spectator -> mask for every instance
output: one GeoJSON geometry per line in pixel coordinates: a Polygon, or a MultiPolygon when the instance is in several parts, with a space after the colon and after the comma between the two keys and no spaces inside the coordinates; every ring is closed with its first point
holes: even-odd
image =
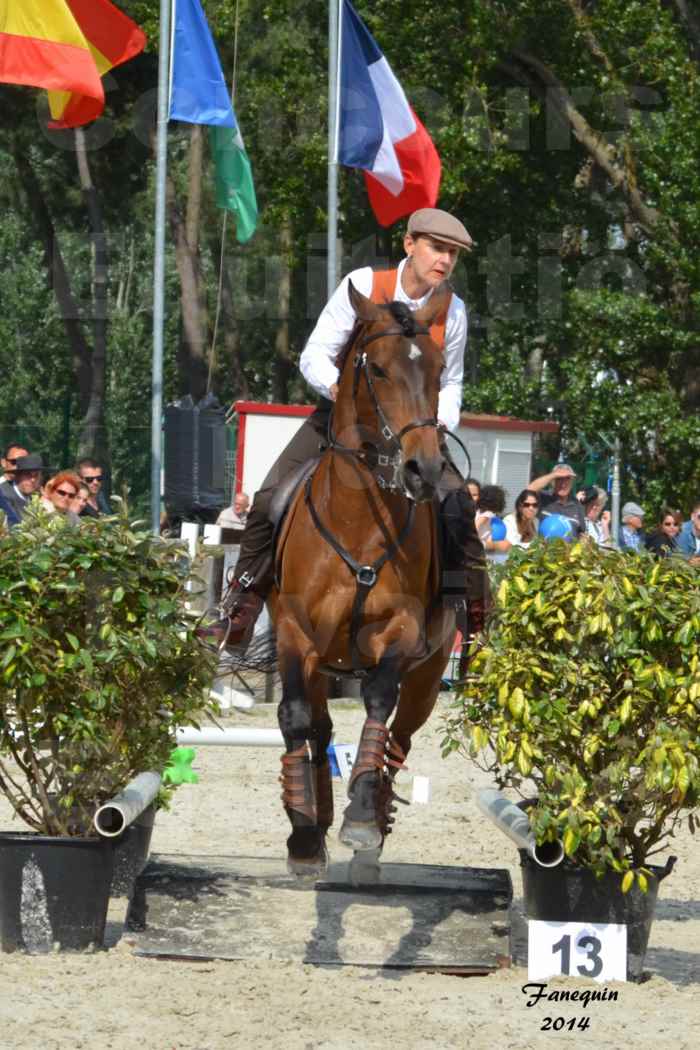
{"type": "Polygon", "coordinates": [[[491,522],[494,516],[502,516],[505,505],[506,494],[503,488],[497,485],[484,485],[481,489],[479,502],[475,520],[475,526],[479,537],[489,560],[493,562],[504,562],[512,545],[508,539],[494,540],[491,533],[491,522]]]}
{"type": "Polygon", "coordinates": [[[610,540],[610,513],[604,509],[607,498],[605,491],[597,486],[590,486],[576,494],[584,509],[585,517],[586,533],[597,545],[607,545],[610,540]]]}
{"type": "Polygon", "coordinates": [[[643,525],[644,511],[639,505],[633,502],[628,502],[623,505],[621,514],[622,526],[620,532],[619,543],[620,549],[634,553],[638,553],[644,548],[644,535],[642,531],[643,525]]]}
{"type": "Polygon", "coordinates": [[[3,455],[0,460],[3,472],[0,476],[0,485],[13,480],[15,471],[16,459],[25,456],[29,453],[24,447],[13,441],[7,446],[3,455]]]}
{"type": "Polygon", "coordinates": [[[540,501],[540,518],[551,515],[559,515],[567,519],[571,525],[576,540],[586,533],[586,524],[584,511],[582,505],[571,493],[575,474],[571,466],[565,463],[558,463],[550,473],[541,476],[530,482],[529,488],[538,494],[540,501]],[[541,491],[551,484],[553,492],[541,491]]]}
{"type": "Polygon", "coordinates": [[[525,489],[518,496],[515,502],[515,509],[513,513],[506,515],[504,522],[506,526],[506,539],[513,547],[528,548],[537,535],[537,516],[539,508],[539,498],[537,493],[530,489],[525,489]]]}
{"type": "Polygon", "coordinates": [[[679,552],[686,558],[696,567],[700,567],[700,501],[697,501],[694,505],[691,512],[690,520],[683,524],[678,540],[678,544],[679,552]]]}
{"type": "Polygon", "coordinates": [[[5,515],[7,526],[10,528],[20,523],[20,517],[12,504],[0,492],[0,511],[5,515]]]}
{"type": "Polygon", "coordinates": [[[69,509],[80,517],[88,501],[89,495],[89,487],[83,482],[79,482],[79,486],[77,494],[70,502],[69,509]]]}
{"type": "Polygon", "coordinates": [[[663,508],[658,528],[648,535],[645,540],[645,547],[658,557],[667,557],[673,554],[679,553],[678,537],[682,524],[682,516],[680,512],[667,508],[663,508]]]}
{"type": "Polygon", "coordinates": [[[250,498],[245,492],[239,492],[234,495],[233,505],[223,509],[217,519],[216,524],[224,528],[228,528],[241,529],[245,527],[250,503],[250,498]]]}
{"type": "Polygon", "coordinates": [[[62,471],[49,480],[44,487],[42,499],[42,505],[52,513],[58,513],[63,515],[73,524],[78,525],[80,516],[70,509],[71,502],[76,499],[80,488],[80,478],[71,471],[62,471]]]}
{"type": "Polygon", "coordinates": [[[111,509],[102,491],[102,486],[104,478],[104,474],[100,465],[96,460],[89,458],[83,458],[78,462],[76,471],[80,479],[87,485],[89,494],[87,502],[80,516],[98,517],[102,514],[112,514],[111,509]]]}
{"type": "Polygon", "coordinates": [[[15,517],[21,520],[29,500],[38,492],[41,486],[42,475],[45,469],[42,457],[37,454],[28,454],[16,459],[14,480],[0,485],[0,493],[5,503],[9,505],[15,517]]]}
{"type": "Polygon", "coordinates": [[[467,477],[465,484],[468,492],[476,506],[478,506],[481,492],[481,486],[479,481],[472,477],[467,477]]]}

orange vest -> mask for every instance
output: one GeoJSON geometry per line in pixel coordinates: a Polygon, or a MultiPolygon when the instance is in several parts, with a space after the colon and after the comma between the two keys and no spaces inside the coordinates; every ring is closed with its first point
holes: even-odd
{"type": "MultiPolygon", "coordinates": [[[[394,300],[398,269],[373,271],[373,280],[370,300],[374,303],[383,304],[394,300]]],[[[446,321],[451,299],[451,294],[444,309],[434,320],[430,328],[430,335],[433,342],[442,350],[444,350],[446,321]]]]}

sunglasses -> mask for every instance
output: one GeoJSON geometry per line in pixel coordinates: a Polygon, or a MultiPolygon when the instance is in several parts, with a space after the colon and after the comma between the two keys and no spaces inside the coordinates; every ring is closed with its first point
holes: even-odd
{"type": "Polygon", "coordinates": [[[524,508],[528,507],[531,508],[538,508],[538,503],[534,502],[525,502],[520,505],[524,508]]]}
{"type": "Polygon", "coordinates": [[[98,475],[88,476],[83,476],[82,480],[89,484],[93,482],[102,482],[103,478],[102,473],[98,475]]]}
{"type": "Polygon", "coordinates": [[[74,498],[78,494],[73,491],[68,491],[61,489],[56,489],[54,494],[61,496],[65,498],[74,498]]]}
{"type": "Polygon", "coordinates": [[[663,523],[664,527],[669,527],[680,528],[680,527],[675,521],[671,520],[672,521],[664,521],[663,523]]]}

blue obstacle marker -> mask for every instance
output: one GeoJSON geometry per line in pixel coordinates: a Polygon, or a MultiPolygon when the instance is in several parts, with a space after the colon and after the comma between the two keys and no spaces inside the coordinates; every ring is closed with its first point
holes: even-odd
{"type": "Polygon", "coordinates": [[[498,516],[494,515],[490,521],[491,540],[496,541],[500,541],[506,538],[507,529],[504,520],[498,516]]]}
{"type": "Polygon", "coordinates": [[[335,752],[335,746],[331,743],[326,750],[329,758],[330,769],[332,778],[333,777],[341,778],[341,774],[335,752]]]}
{"type": "Polygon", "coordinates": [[[543,538],[548,540],[558,538],[566,539],[567,540],[573,538],[573,529],[570,521],[561,515],[553,514],[542,518],[539,524],[539,533],[543,538]]]}

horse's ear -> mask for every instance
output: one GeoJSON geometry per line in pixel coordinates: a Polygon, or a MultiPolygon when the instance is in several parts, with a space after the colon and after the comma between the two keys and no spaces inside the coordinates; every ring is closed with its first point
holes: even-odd
{"type": "Polygon", "coordinates": [[[427,304],[419,311],[415,315],[416,321],[429,327],[440,315],[444,313],[448,306],[452,292],[450,287],[445,280],[438,288],[430,298],[427,304]]]}
{"type": "Polygon", "coordinates": [[[364,320],[375,320],[384,317],[385,313],[379,305],[374,303],[355,288],[351,280],[348,280],[348,295],[349,301],[359,319],[364,320]]]}

